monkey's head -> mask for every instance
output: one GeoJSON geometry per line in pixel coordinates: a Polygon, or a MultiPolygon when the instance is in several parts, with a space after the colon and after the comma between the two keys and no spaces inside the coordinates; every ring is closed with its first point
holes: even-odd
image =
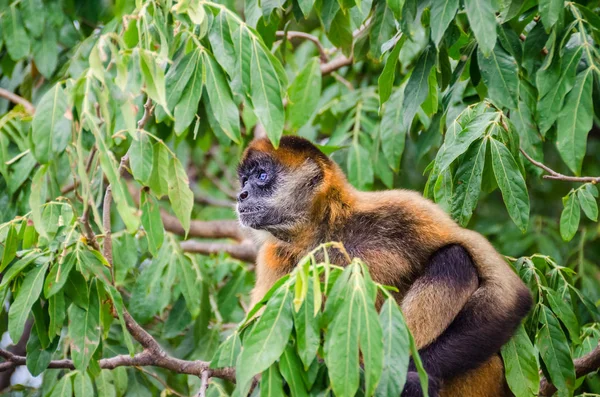
{"type": "Polygon", "coordinates": [[[331,176],[339,174],[344,178],[336,164],[306,139],[294,136],[283,136],[279,148],[275,149],[267,138],[253,141],[243,154],[238,170],[240,189],[237,199],[237,214],[242,225],[259,230],[264,230],[276,235],[289,233],[311,222],[320,198],[331,185],[331,176]]]}

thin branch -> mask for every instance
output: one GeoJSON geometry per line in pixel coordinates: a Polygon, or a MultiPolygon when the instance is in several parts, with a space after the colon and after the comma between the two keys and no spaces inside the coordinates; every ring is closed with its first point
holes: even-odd
{"type": "Polygon", "coordinates": [[[191,253],[197,253],[207,255],[223,252],[227,253],[234,258],[251,263],[255,262],[257,253],[257,249],[251,241],[245,240],[238,244],[232,244],[216,242],[204,242],[190,240],[184,241],[180,244],[183,251],[191,253]]]}
{"type": "Polygon", "coordinates": [[[550,175],[544,175],[543,178],[545,179],[558,180],[570,182],[585,183],[591,183],[595,184],[600,183],[600,177],[593,177],[583,176],[585,177],[568,176],[557,172],[542,163],[535,160],[529,155],[521,148],[520,150],[524,157],[530,162],[537,167],[547,172],[550,175]]]}
{"type": "Polygon", "coordinates": [[[23,106],[27,112],[33,115],[35,112],[35,108],[33,104],[20,96],[13,93],[3,88],[0,88],[0,97],[4,98],[16,104],[19,104],[23,106]]]}
{"type": "Polygon", "coordinates": [[[169,386],[168,383],[155,373],[145,369],[142,367],[135,367],[135,368],[157,380],[165,389],[169,391],[169,393],[176,395],[180,397],[186,397],[186,396],[178,392],[169,386]]]}
{"type": "MultiPolygon", "coordinates": [[[[188,236],[202,238],[230,238],[241,241],[244,237],[238,222],[233,220],[218,220],[208,221],[192,220],[190,223],[190,228],[188,236]]],[[[161,216],[165,229],[166,230],[181,236],[185,235],[185,231],[179,220],[165,211],[161,210],[161,216]]]]}
{"type": "Polygon", "coordinates": [[[320,66],[321,72],[322,75],[326,75],[339,69],[346,66],[351,65],[353,61],[353,57],[347,57],[343,55],[330,61],[320,66]]]}
{"type": "MultiPolygon", "coordinates": [[[[287,31],[287,39],[290,40],[296,38],[300,38],[308,40],[314,43],[319,51],[321,63],[325,63],[328,62],[328,57],[327,53],[325,49],[317,37],[313,35],[304,32],[294,31],[287,31]]],[[[286,31],[277,31],[276,34],[277,37],[283,37],[286,35],[286,31]]]]}
{"type": "Polygon", "coordinates": [[[210,375],[209,371],[203,371],[200,378],[201,378],[201,384],[200,388],[198,392],[198,397],[206,397],[206,393],[208,386],[210,375]]]}
{"type": "MultiPolygon", "coordinates": [[[[579,378],[597,370],[600,369],[600,345],[597,345],[593,351],[573,361],[577,378],[579,378]]],[[[549,380],[544,377],[540,383],[540,389],[539,396],[551,396],[558,390],[549,380]]]]}

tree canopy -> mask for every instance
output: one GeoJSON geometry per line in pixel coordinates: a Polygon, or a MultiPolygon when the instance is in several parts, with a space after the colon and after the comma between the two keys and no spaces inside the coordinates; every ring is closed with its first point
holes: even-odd
{"type": "Polygon", "coordinates": [[[257,248],[235,221],[236,164],[246,143],[264,135],[276,146],[283,134],[296,134],[312,140],[341,166],[354,186],[363,190],[414,188],[443,207],[458,223],[486,235],[532,290],[535,307],[502,352],[509,386],[517,397],[600,395],[600,335],[600,231],[597,200],[600,177],[600,11],[599,1],[517,0],[114,0],[0,0],[0,333],[6,334],[0,349],[0,387],[14,395],[72,396],[229,395],[400,395],[411,354],[425,388],[428,383],[411,336],[389,287],[375,283],[360,258],[349,258],[345,269],[317,259],[324,245],[308,255],[254,307],[248,307],[257,248]],[[10,376],[20,365],[39,378],[10,381],[10,376]],[[384,305],[377,310],[376,295],[382,296],[384,305]]]}

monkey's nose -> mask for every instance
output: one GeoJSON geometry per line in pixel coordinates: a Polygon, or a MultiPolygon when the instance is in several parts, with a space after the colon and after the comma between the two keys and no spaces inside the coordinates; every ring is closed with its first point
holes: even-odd
{"type": "Polygon", "coordinates": [[[246,191],[241,192],[238,196],[238,201],[243,201],[247,199],[249,195],[248,191],[244,190],[246,191]]]}

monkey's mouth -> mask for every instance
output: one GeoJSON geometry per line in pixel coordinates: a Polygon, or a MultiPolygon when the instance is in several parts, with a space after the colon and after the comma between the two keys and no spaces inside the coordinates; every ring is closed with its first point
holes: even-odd
{"type": "Polygon", "coordinates": [[[264,211],[262,207],[254,206],[242,207],[238,206],[237,210],[240,215],[249,215],[264,211]]]}

